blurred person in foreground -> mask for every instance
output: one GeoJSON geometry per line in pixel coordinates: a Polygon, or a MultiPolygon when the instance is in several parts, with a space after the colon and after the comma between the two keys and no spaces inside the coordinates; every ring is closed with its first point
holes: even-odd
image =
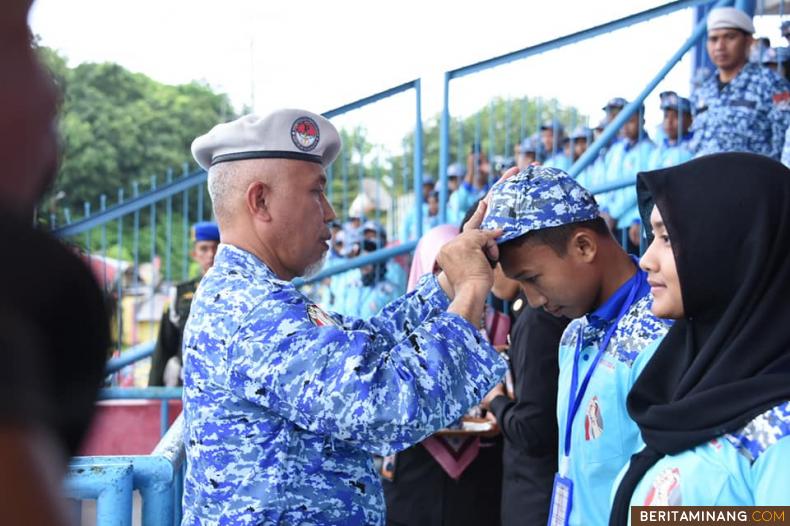
{"type": "Polygon", "coordinates": [[[0,524],[68,524],[66,502],[62,495],[62,482],[68,458],[76,454],[90,422],[110,343],[108,313],[98,286],[86,265],[59,241],[31,227],[34,208],[53,181],[57,170],[56,97],[53,84],[38,62],[31,44],[32,39],[26,22],[30,0],[10,0],[0,11],[0,107],[0,236],[15,249],[13,255],[0,259],[0,271],[5,283],[0,301],[0,401],[0,524]]]}

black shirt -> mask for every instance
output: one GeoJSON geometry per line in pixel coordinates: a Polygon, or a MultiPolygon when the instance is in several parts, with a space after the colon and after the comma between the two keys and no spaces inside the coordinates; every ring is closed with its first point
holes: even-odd
{"type": "Polygon", "coordinates": [[[547,523],[554,475],[557,469],[558,429],[556,417],[556,404],[558,384],[558,349],[562,334],[570,319],[556,317],[540,309],[533,309],[526,305],[526,299],[523,294],[513,303],[519,315],[511,329],[511,344],[508,352],[514,381],[515,401],[503,396],[495,398],[490,405],[504,436],[502,501],[502,525],[543,525],[547,523]],[[520,301],[522,306],[517,310],[520,301]]]}

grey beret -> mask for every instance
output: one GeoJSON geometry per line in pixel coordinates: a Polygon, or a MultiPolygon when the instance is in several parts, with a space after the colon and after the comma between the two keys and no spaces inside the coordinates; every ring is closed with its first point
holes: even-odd
{"type": "Polygon", "coordinates": [[[217,125],[208,132],[194,140],[191,147],[193,156],[200,166],[206,170],[219,163],[249,159],[274,158],[300,160],[318,163],[325,167],[329,166],[337,156],[342,146],[338,131],[330,121],[320,115],[308,111],[296,109],[281,109],[263,117],[250,114],[230,122],[217,125]]]}
{"type": "Polygon", "coordinates": [[[739,9],[731,7],[712,8],[707,19],[707,31],[719,29],[738,29],[752,35],[755,31],[752,18],[743,11],[739,9]]]}

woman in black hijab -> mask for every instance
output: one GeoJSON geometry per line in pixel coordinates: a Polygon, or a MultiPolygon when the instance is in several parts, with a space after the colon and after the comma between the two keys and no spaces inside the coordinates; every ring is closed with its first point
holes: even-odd
{"type": "Polygon", "coordinates": [[[640,264],[647,272],[657,316],[677,319],[630,392],[627,402],[629,414],[639,426],[647,447],[633,457],[617,489],[609,525],[627,525],[630,505],[790,505],[790,247],[790,169],[766,157],[744,153],[729,153],[706,156],[672,168],[639,174],[637,185],[643,222],[652,225],[654,239],[640,264]]]}

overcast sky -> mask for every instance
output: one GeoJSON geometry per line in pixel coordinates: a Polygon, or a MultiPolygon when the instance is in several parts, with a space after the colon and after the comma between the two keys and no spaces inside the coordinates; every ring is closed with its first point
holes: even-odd
{"type": "MultiPolygon", "coordinates": [[[[404,0],[388,3],[362,0],[325,1],[187,0],[36,0],[29,22],[44,44],[62,51],[72,66],[82,62],[112,61],[168,84],[201,80],[228,94],[238,110],[245,104],[262,114],[280,107],[303,107],[320,113],[406,81],[423,78],[423,119],[434,117],[442,107],[442,72],[518,49],[665,3],[657,0],[561,0],[547,1],[503,0],[439,2],[404,0]]],[[[693,13],[689,9],[585,42],[451,82],[451,113],[456,117],[470,114],[494,96],[556,97],[562,105],[574,105],[596,122],[603,116],[600,107],[610,96],[634,97],[691,33],[693,13]]],[[[338,120],[340,125],[364,122],[372,139],[397,149],[398,139],[414,125],[414,97],[409,92],[338,120]]],[[[657,93],[667,88],[688,95],[691,61],[685,58],[656,90],[647,105],[648,130],[658,124],[657,93]]],[[[778,19],[757,20],[758,32],[779,44],[778,19]]]]}

